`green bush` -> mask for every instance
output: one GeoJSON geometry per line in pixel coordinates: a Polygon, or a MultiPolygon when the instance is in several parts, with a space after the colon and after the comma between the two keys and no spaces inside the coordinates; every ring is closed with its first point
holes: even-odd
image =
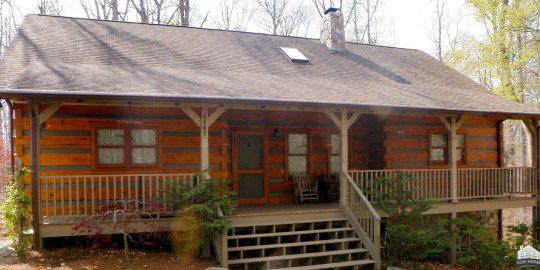
{"type": "Polygon", "coordinates": [[[533,237],[533,233],[534,227],[530,226],[524,223],[516,225],[510,225],[506,227],[506,238],[505,242],[510,249],[509,260],[512,261],[517,261],[517,253],[521,248],[523,246],[530,245],[538,250],[540,247],[538,240],[533,237]]]}
{"type": "Polygon", "coordinates": [[[378,178],[375,182],[375,188],[368,189],[367,193],[375,197],[376,206],[389,216],[386,220],[386,229],[382,238],[382,242],[385,252],[383,253],[390,264],[396,264],[400,265],[404,261],[416,261],[437,260],[441,259],[451,244],[447,227],[447,219],[443,218],[423,216],[422,213],[430,209],[432,201],[414,198],[414,194],[417,189],[408,187],[415,186],[414,182],[419,181],[406,173],[398,172],[395,176],[378,178]]]}
{"type": "Polygon", "coordinates": [[[29,223],[32,217],[31,206],[32,205],[30,196],[25,194],[25,187],[23,179],[30,171],[28,168],[21,168],[18,172],[14,180],[6,182],[3,191],[3,196],[4,200],[0,206],[0,210],[4,214],[5,228],[11,243],[11,247],[15,250],[16,254],[23,257],[32,246],[32,239],[31,235],[24,233],[29,230],[29,223]]]}
{"type": "Polygon", "coordinates": [[[231,230],[233,229],[230,220],[226,219],[226,216],[231,215],[236,203],[234,195],[228,188],[228,181],[224,180],[202,177],[203,173],[197,174],[198,183],[194,187],[181,183],[169,182],[166,197],[162,199],[168,205],[172,206],[174,210],[181,210],[189,225],[189,226],[176,234],[176,240],[181,241],[184,249],[182,253],[187,257],[193,257],[206,240],[218,233],[231,230]],[[218,208],[222,211],[223,216],[219,215],[218,208]]]}
{"type": "Polygon", "coordinates": [[[451,244],[448,234],[447,223],[445,219],[434,219],[432,224],[427,222],[418,227],[405,224],[394,224],[390,223],[387,225],[386,232],[384,236],[384,246],[387,252],[387,257],[390,263],[396,263],[398,264],[402,261],[416,261],[418,262],[434,260],[441,260],[451,244]]]}
{"type": "Polygon", "coordinates": [[[503,241],[496,239],[493,233],[492,228],[477,221],[470,218],[459,218],[454,220],[455,228],[456,241],[457,259],[458,263],[471,269],[506,269],[513,261],[510,255],[512,251],[510,247],[503,241]]]}

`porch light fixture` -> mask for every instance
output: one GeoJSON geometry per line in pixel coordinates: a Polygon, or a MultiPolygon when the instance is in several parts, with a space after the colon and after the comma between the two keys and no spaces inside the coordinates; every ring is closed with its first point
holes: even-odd
{"type": "Polygon", "coordinates": [[[278,128],[274,128],[273,133],[274,137],[277,138],[280,136],[279,129],[278,128]]]}

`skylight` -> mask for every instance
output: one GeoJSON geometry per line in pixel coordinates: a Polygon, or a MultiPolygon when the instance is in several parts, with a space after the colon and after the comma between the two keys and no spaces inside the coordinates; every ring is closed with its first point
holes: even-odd
{"type": "Polygon", "coordinates": [[[309,63],[309,59],[302,54],[298,49],[294,48],[284,47],[280,47],[280,48],[284,54],[288,57],[290,61],[298,63],[309,63]]]}

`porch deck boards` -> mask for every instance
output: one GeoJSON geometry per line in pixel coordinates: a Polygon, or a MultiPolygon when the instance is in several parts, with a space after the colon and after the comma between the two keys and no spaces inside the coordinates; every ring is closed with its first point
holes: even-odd
{"type": "Polygon", "coordinates": [[[331,211],[340,209],[339,203],[324,203],[302,204],[295,204],[291,203],[289,204],[276,204],[254,205],[239,205],[233,212],[233,216],[260,215],[290,214],[299,213],[315,213],[323,211],[331,211]]]}
{"type": "Polygon", "coordinates": [[[290,223],[302,223],[325,219],[343,219],[342,211],[338,203],[299,204],[294,204],[278,204],[256,205],[241,205],[237,207],[229,218],[231,221],[233,226],[238,227],[260,226],[267,224],[273,224],[271,225],[290,223]]]}

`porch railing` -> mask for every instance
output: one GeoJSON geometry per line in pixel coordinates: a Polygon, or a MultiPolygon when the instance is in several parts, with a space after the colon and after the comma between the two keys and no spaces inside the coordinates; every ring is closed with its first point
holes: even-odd
{"type": "Polygon", "coordinates": [[[516,167],[514,168],[495,168],[489,169],[485,168],[471,169],[459,169],[457,174],[458,182],[458,198],[482,198],[487,197],[510,196],[531,195],[536,193],[536,189],[537,177],[536,168],[524,167],[516,167]]]}
{"type": "MultiPolygon", "coordinates": [[[[523,196],[535,194],[537,178],[536,168],[524,167],[517,167],[513,168],[463,168],[457,170],[457,189],[458,199],[483,198],[507,196],[523,196]]],[[[353,180],[362,190],[373,189],[385,190],[388,188],[383,186],[376,187],[375,180],[380,177],[384,177],[395,176],[398,171],[408,174],[418,180],[409,183],[407,188],[414,188],[417,190],[412,194],[416,198],[423,198],[435,200],[450,200],[452,195],[451,190],[451,182],[450,169],[417,169],[413,170],[352,170],[349,172],[353,180]]],[[[368,195],[368,200],[373,201],[373,197],[368,195]]]]}
{"type": "Polygon", "coordinates": [[[348,191],[346,203],[344,208],[349,220],[353,220],[352,224],[372,258],[380,265],[380,217],[365,195],[347,172],[342,172],[340,176],[344,178],[344,184],[348,186],[348,191]]]}
{"type": "Polygon", "coordinates": [[[195,184],[195,174],[125,174],[123,175],[83,175],[61,176],[40,176],[39,199],[42,216],[50,217],[55,216],[78,216],[87,215],[98,212],[102,209],[114,204],[120,200],[133,200],[137,208],[141,207],[144,210],[148,210],[147,207],[157,207],[162,208],[163,212],[168,212],[170,208],[165,203],[161,203],[151,206],[150,204],[156,201],[157,198],[166,196],[167,182],[183,183],[192,186],[195,184]]]}

